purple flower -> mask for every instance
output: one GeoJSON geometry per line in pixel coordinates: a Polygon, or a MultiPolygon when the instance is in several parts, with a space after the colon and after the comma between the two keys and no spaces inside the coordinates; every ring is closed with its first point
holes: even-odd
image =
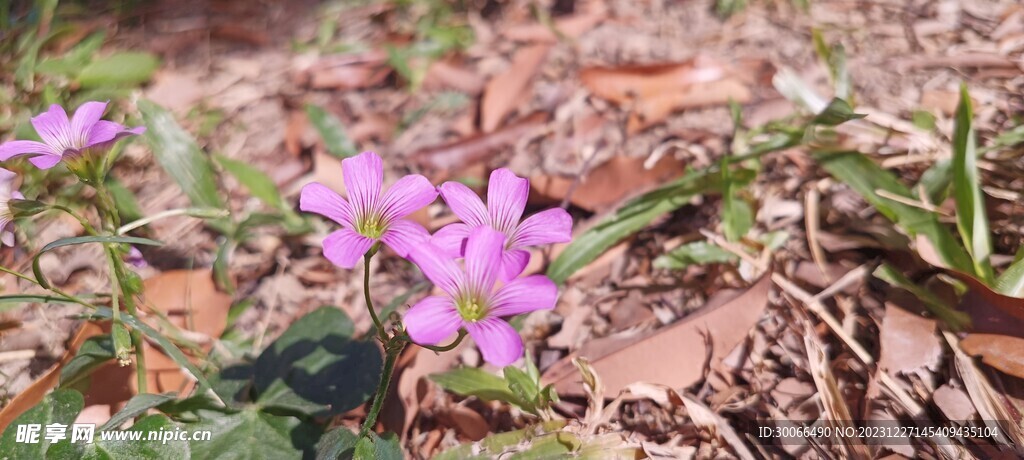
{"type": "Polygon", "coordinates": [[[13,185],[16,175],[14,172],[0,168],[0,243],[7,246],[14,246],[14,232],[6,227],[12,222],[13,216],[9,205],[10,199],[24,199],[24,196],[16,190],[13,190],[13,185]]]}
{"type": "Polygon", "coordinates": [[[145,258],[141,251],[135,246],[130,246],[129,251],[125,258],[125,260],[128,264],[137,269],[145,268],[149,266],[148,262],[145,258]]]}
{"type": "Polygon", "coordinates": [[[533,215],[520,222],[529,195],[529,181],[516,175],[506,168],[493,170],[489,180],[486,208],[477,195],[465,185],[455,182],[447,182],[438,187],[445,201],[462,222],[445,226],[434,234],[431,241],[443,249],[452,257],[460,257],[465,251],[467,237],[472,229],[483,226],[488,226],[503,233],[506,238],[501,260],[501,280],[510,280],[522,273],[529,261],[530,253],[524,249],[532,246],[571,241],[572,217],[563,209],[557,208],[546,210],[533,215]]]}
{"type": "Polygon", "coordinates": [[[41,169],[49,169],[64,159],[78,156],[84,151],[92,149],[101,150],[109,148],[114,142],[124,136],[142,134],[146,127],[127,128],[120,124],[100,119],[107,106],[106,102],[91,101],[81,105],[70,120],[62,107],[55,104],[50,106],[49,110],[32,118],[31,123],[43,141],[13,140],[0,145],[0,162],[19,156],[30,155],[29,161],[41,169]]]}
{"type": "Polygon", "coordinates": [[[410,253],[410,259],[418,265],[427,278],[447,295],[426,297],[411,308],[402,320],[411,339],[419,344],[436,345],[463,327],[476,342],[487,362],[497,366],[507,366],[523,355],[523,344],[519,334],[502,317],[516,315],[542,309],[554,309],[557,296],[557,286],[544,275],[534,275],[516,279],[496,289],[504,247],[505,235],[486,226],[480,226],[470,232],[465,247],[464,270],[442,250],[431,243],[416,246],[410,253]]]}
{"type": "Polygon", "coordinates": [[[366,152],[356,156],[342,160],[343,178],[348,194],[348,201],[320,183],[310,183],[302,189],[300,197],[300,210],[320,214],[333,220],[343,227],[329,235],[323,242],[324,256],[341,268],[353,268],[362,256],[378,241],[385,243],[401,256],[406,257],[411,247],[427,242],[430,234],[419,224],[402,218],[435,201],[438,194],[436,188],[422,175],[408,175],[400,179],[387,191],[382,194],[383,168],[381,157],[372,152],[366,152]]]}

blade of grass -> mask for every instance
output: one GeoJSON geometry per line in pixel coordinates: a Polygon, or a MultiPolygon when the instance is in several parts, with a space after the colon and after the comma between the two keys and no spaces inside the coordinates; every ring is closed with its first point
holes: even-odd
{"type": "Polygon", "coordinates": [[[972,103],[966,85],[961,85],[960,98],[956,113],[953,143],[953,191],[956,204],[957,226],[961,236],[973,261],[973,273],[987,284],[992,285],[994,277],[990,261],[992,247],[984,200],[979,181],[976,161],[977,153],[975,134],[972,124],[973,114],[972,103]]]}

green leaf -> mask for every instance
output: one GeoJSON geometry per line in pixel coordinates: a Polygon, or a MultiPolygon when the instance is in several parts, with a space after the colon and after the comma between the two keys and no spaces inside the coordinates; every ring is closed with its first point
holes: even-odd
{"type": "Polygon", "coordinates": [[[176,393],[171,392],[162,394],[153,394],[145,393],[135,395],[126,403],[124,407],[115,414],[103,425],[98,429],[102,431],[116,429],[125,422],[143,414],[148,410],[175,399],[176,393]]]}
{"type": "Polygon", "coordinates": [[[478,442],[463,444],[445,451],[434,457],[434,460],[453,460],[494,458],[505,452],[518,446],[529,448],[532,442],[564,427],[567,422],[560,420],[546,422],[519,430],[493,434],[486,437],[478,442]]]}
{"type": "Polygon", "coordinates": [[[523,404],[521,408],[526,411],[539,416],[538,408],[543,405],[539,400],[541,390],[537,382],[533,379],[525,372],[513,366],[506,366],[503,371],[507,386],[512,393],[516,395],[523,404]]]}
{"type": "Polygon", "coordinates": [[[84,398],[81,393],[73,390],[57,390],[45,397],[42,401],[20,415],[9,425],[0,438],[0,453],[4,458],[15,459],[42,459],[52,445],[45,437],[45,426],[51,424],[60,424],[70,426],[84,406],[84,398]],[[36,423],[41,426],[37,443],[17,442],[17,427],[36,423]]]}
{"type": "Polygon", "coordinates": [[[7,202],[13,218],[18,219],[32,216],[52,208],[48,204],[33,200],[13,199],[7,202]]]}
{"type": "Polygon", "coordinates": [[[114,460],[176,460],[190,458],[191,450],[187,441],[169,439],[181,426],[164,415],[157,414],[144,417],[127,430],[115,432],[113,439],[105,440],[97,436],[92,444],[72,443],[65,440],[59,444],[60,450],[47,458],[62,459],[74,458],[114,460]],[[130,433],[141,433],[140,441],[129,440],[130,433]],[[147,439],[149,435],[157,436],[168,436],[167,442],[160,438],[152,440],[147,439]],[[120,433],[125,433],[120,440],[116,437],[120,433]]]}
{"type": "Polygon", "coordinates": [[[728,241],[738,241],[748,232],[753,225],[753,212],[749,204],[741,198],[739,192],[743,184],[733,178],[729,165],[723,163],[722,171],[724,188],[722,206],[722,217],[723,231],[728,241]]]}
{"type": "MultiPolygon", "coordinates": [[[[1024,297],[1024,258],[1018,257],[997,279],[995,283],[995,290],[1002,294],[1013,297],[1024,297]]],[[[1022,253],[1019,250],[1018,256],[1022,253]]]]}
{"type": "Polygon", "coordinates": [[[77,82],[84,88],[88,88],[104,86],[136,86],[149,80],[161,63],[155,55],[143,52],[120,52],[109,56],[97,59],[85,66],[78,75],[77,82]]]}
{"type": "Polygon", "coordinates": [[[86,378],[92,371],[115,358],[114,346],[110,334],[104,334],[87,339],[80,347],[78,351],[71,361],[61,368],[60,377],[60,388],[66,388],[71,387],[86,378]]]}
{"type": "Polygon", "coordinates": [[[956,203],[957,225],[961,236],[973,261],[973,273],[988,285],[992,285],[994,276],[990,261],[992,247],[983,194],[981,190],[976,162],[977,156],[976,140],[973,125],[973,111],[970,97],[966,85],[961,85],[960,100],[956,111],[953,141],[953,191],[956,203]]]}
{"type": "Polygon", "coordinates": [[[210,441],[196,440],[191,442],[192,458],[201,459],[227,458],[248,459],[298,459],[309,458],[313,456],[316,443],[321,434],[320,429],[295,417],[269,414],[253,406],[239,412],[228,413],[205,409],[198,409],[199,422],[187,424],[189,431],[211,430],[212,434],[210,441]]]}
{"type": "Polygon", "coordinates": [[[344,127],[338,119],[321,107],[310,104],[305,107],[307,115],[321,137],[327,150],[333,155],[339,157],[351,157],[358,153],[357,148],[345,131],[344,127]]]}
{"type": "Polygon", "coordinates": [[[486,401],[503,401],[523,408],[528,407],[529,403],[525,401],[509,388],[509,384],[498,376],[478,368],[461,367],[441,373],[429,375],[429,378],[446,390],[464,396],[475,396],[486,401]]]}
{"type": "Polygon", "coordinates": [[[852,108],[845,100],[838,98],[833,98],[822,112],[816,115],[811,124],[830,126],[836,126],[843,123],[854,120],[863,118],[867,115],[854,113],[852,108]]]}
{"type": "Polygon", "coordinates": [[[632,200],[596,225],[574,239],[570,245],[553,261],[547,271],[547,276],[557,283],[562,284],[574,273],[623,239],[647,226],[655,218],[680,208],[698,194],[720,192],[722,186],[720,174],[711,175],[707,169],[699,172],[692,172],[677,180],[632,200]]]}
{"type": "Polygon", "coordinates": [[[738,261],[738,256],[712,243],[705,241],[696,241],[681,246],[655,259],[654,264],[654,268],[671,269],[682,269],[692,265],[702,265],[714,263],[733,263],[738,261]]]}
{"type": "Polygon", "coordinates": [[[949,159],[943,159],[937,161],[922,174],[920,179],[914,188],[914,192],[918,199],[922,201],[927,198],[928,202],[933,204],[945,202],[952,179],[952,161],[949,159]],[[925,196],[920,196],[923,189],[925,196]]]}
{"type": "Polygon", "coordinates": [[[146,238],[122,236],[82,236],[74,237],[62,238],[49,243],[42,248],[34,257],[32,263],[34,275],[41,286],[45,288],[49,288],[49,284],[43,275],[40,265],[40,257],[47,252],[61,247],[91,243],[112,244],[147,245],[152,246],[163,246],[161,242],[146,238]]]}
{"type": "MultiPolygon", "coordinates": [[[[403,460],[404,454],[398,440],[397,436],[393,433],[387,433],[383,436],[379,436],[375,433],[370,432],[368,437],[361,438],[357,441],[352,458],[358,460],[403,460]]],[[[346,458],[343,452],[342,458],[346,458]]]]}
{"type": "Polygon", "coordinates": [[[939,222],[936,214],[918,207],[912,206],[878,195],[877,190],[884,190],[892,194],[912,199],[910,191],[890,172],[883,169],[868,158],[858,152],[843,151],[845,152],[815,152],[814,156],[821,166],[838,180],[847,184],[878,210],[883,215],[892,221],[910,237],[923,236],[932,244],[939,257],[948,267],[969,273],[973,272],[969,256],[950,231],[939,222]]]}
{"type": "Polygon", "coordinates": [[[271,178],[262,171],[257,168],[238,160],[231,159],[222,155],[217,155],[215,158],[222,168],[233,176],[244,186],[245,186],[254,197],[275,208],[283,210],[290,210],[290,208],[280,194],[276,185],[271,178]]]}
{"type": "Polygon", "coordinates": [[[351,457],[359,439],[356,434],[344,426],[340,426],[325,433],[318,442],[316,446],[316,458],[319,460],[335,460],[347,456],[351,457]]]}
{"type": "Polygon", "coordinates": [[[5,311],[13,308],[17,306],[21,303],[29,303],[33,302],[44,303],[78,303],[62,297],[56,296],[36,294],[15,294],[0,296],[0,304],[13,304],[0,307],[0,311],[5,311]]]}
{"type": "Polygon", "coordinates": [[[888,264],[883,263],[874,271],[874,276],[896,287],[906,290],[918,298],[929,311],[955,331],[959,331],[969,327],[971,322],[970,318],[966,313],[956,310],[947,304],[935,294],[929,290],[911,281],[900,272],[888,264]]]}
{"type": "Polygon", "coordinates": [[[83,40],[70,50],[62,57],[47,59],[39,63],[35,69],[40,73],[50,75],[56,75],[70,77],[75,77],[92,59],[95,52],[99,50],[106,36],[106,31],[99,31],[91,35],[83,40]]]}
{"type": "Polygon", "coordinates": [[[830,79],[834,87],[835,96],[840,99],[849,100],[852,92],[849,75],[847,68],[845,50],[842,45],[829,46],[825,41],[821,31],[816,28],[812,28],[812,38],[816,52],[829,70],[830,79]]]}
{"type": "MultiPolygon", "coordinates": [[[[227,209],[218,189],[216,176],[209,159],[202,151],[190,134],[180,127],[171,113],[156,104],[142,99],[137,103],[147,129],[145,136],[157,160],[189,198],[194,206],[208,208],[227,209]]],[[[230,222],[225,219],[208,222],[211,227],[224,234],[232,233],[230,222]]]]}
{"type": "Polygon", "coordinates": [[[321,307],[296,321],[258,357],[255,366],[255,384],[258,404],[264,407],[293,411],[308,415],[336,415],[344,413],[366,402],[375,390],[383,363],[379,349],[373,342],[351,340],[355,328],[343,311],[333,307],[321,307]]]}
{"type": "Polygon", "coordinates": [[[107,177],[106,186],[112,197],[122,222],[130,222],[138,220],[144,217],[144,212],[136,199],[134,194],[124,186],[121,182],[116,179],[107,177]]]}

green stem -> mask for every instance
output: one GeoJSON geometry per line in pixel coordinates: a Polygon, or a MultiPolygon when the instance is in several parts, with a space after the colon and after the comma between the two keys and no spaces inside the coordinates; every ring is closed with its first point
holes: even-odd
{"type": "Polygon", "coordinates": [[[364,254],[364,296],[366,305],[375,327],[378,336],[382,343],[387,344],[388,339],[382,324],[376,312],[371,299],[369,286],[370,280],[370,263],[372,256],[372,251],[364,254]]]}
{"type": "Polygon", "coordinates": [[[50,208],[62,211],[76,219],[83,227],[87,233],[94,236],[98,234],[89,222],[82,216],[78,214],[69,208],[62,205],[53,204],[49,206],[52,207],[50,208]]]}
{"type": "Polygon", "coordinates": [[[401,340],[391,340],[385,344],[386,356],[379,384],[370,409],[360,431],[358,438],[366,437],[373,429],[386,397],[397,359],[407,343],[401,340]]]}
{"type": "MultiPolygon", "coordinates": [[[[451,344],[444,346],[438,346],[415,344],[421,347],[427,349],[437,352],[446,352],[452,350],[458,346],[467,334],[465,330],[460,329],[457,337],[451,344]]],[[[396,338],[407,342],[414,343],[406,333],[396,338]]]]}

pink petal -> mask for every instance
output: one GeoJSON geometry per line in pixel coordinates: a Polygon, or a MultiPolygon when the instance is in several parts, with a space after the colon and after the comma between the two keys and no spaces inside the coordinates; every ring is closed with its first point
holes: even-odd
{"type": "Polygon", "coordinates": [[[472,227],[477,227],[483,225],[487,225],[490,221],[489,215],[485,206],[477,194],[461,183],[448,181],[439,187],[440,193],[444,200],[456,215],[465,223],[472,227]]]}
{"type": "Polygon", "coordinates": [[[333,263],[341,268],[350,269],[354,267],[374,243],[373,239],[366,237],[346,228],[342,228],[330,234],[323,242],[323,252],[325,257],[333,263]]]}
{"type": "Polygon", "coordinates": [[[419,224],[409,220],[401,219],[391,223],[383,234],[380,239],[393,250],[403,258],[408,257],[409,252],[413,247],[427,243],[430,238],[429,233],[419,224]]]}
{"type": "Polygon", "coordinates": [[[415,263],[430,281],[454,298],[458,296],[464,283],[464,274],[457,265],[454,260],[446,256],[443,250],[430,243],[426,243],[413,247],[409,252],[408,259],[415,263]]]}
{"type": "Polygon", "coordinates": [[[107,147],[103,144],[111,143],[121,138],[131,135],[138,135],[145,132],[146,128],[142,126],[129,129],[122,125],[114,122],[100,120],[95,123],[90,130],[86,139],[85,147],[107,147]]]}
{"type": "Polygon", "coordinates": [[[79,142],[85,141],[89,138],[94,126],[101,118],[107,106],[106,102],[89,101],[84,103],[77,108],[71,120],[70,128],[72,138],[79,142]]]}
{"type": "Polygon", "coordinates": [[[47,111],[30,119],[31,123],[45,143],[51,147],[54,151],[62,153],[65,150],[76,147],[72,136],[70,122],[64,109],[59,105],[53,103],[47,111]]]}
{"type": "Polygon", "coordinates": [[[530,259],[530,252],[518,249],[504,250],[502,257],[502,269],[500,275],[501,281],[508,281],[514,279],[522,273],[528,264],[530,259]]]}
{"type": "Polygon", "coordinates": [[[511,316],[538,310],[554,308],[557,298],[557,285],[544,275],[532,275],[514,280],[499,289],[491,300],[489,315],[498,317],[511,316]]]}
{"type": "Polygon", "coordinates": [[[383,178],[383,166],[381,158],[373,152],[365,152],[356,156],[342,160],[343,178],[350,203],[353,209],[353,217],[358,220],[376,210],[376,206],[381,190],[383,178]]]}
{"type": "Polygon", "coordinates": [[[553,208],[535,214],[525,219],[514,232],[510,246],[518,248],[565,242],[571,241],[572,223],[572,217],[562,208],[553,208]]]}
{"type": "Polygon", "coordinates": [[[467,224],[461,223],[454,223],[445,226],[435,232],[431,238],[431,242],[444,250],[449,257],[454,258],[461,258],[464,254],[466,242],[471,229],[467,224]]]}
{"type": "Polygon", "coordinates": [[[13,247],[15,242],[15,236],[13,232],[9,230],[3,229],[5,230],[0,230],[0,243],[9,247],[13,247]]]}
{"type": "Polygon", "coordinates": [[[13,179],[17,177],[17,173],[0,167],[0,184],[3,184],[5,186],[9,186],[9,183],[13,181],[13,179]]]}
{"type": "Polygon", "coordinates": [[[53,149],[46,144],[34,141],[20,140],[15,140],[0,144],[0,161],[5,161],[18,156],[27,155],[58,155],[59,160],[59,153],[55,153],[53,149]]]}
{"type": "Polygon", "coordinates": [[[315,182],[306,185],[301,189],[299,206],[300,210],[319,214],[331,219],[337,223],[350,228],[354,227],[351,205],[346,200],[323,184],[315,182]]]}
{"type": "Polygon", "coordinates": [[[30,157],[29,161],[34,165],[40,169],[46,170],[51,168],[57,164],[61,161],[62,155],[48,154],[30,157]]]}
{"type": "Polygon", "coordinates": [[[489,295],[501,271],[502,263],[502,253],[504,245],[505,235],[487,226],[476,227],[471,231],[466,244],[465,259],[465,270],[467,277],[467,286],[471,292],[480,295],[489,295]]]}
{"type": "Polygon", "coordinates": [[[384,195],[380,204],[381,215],[386,222],[402,218],[426,206],[435,201],[438,195],[437,189],[423,175],[407,175],[395,183],[384,195]]]}
{"type": "Polygon", "coordinates": [[[525,208],[529,191],[529,181],[516,175],[506,168],[501,168],[491,172],[487,194],[487,208],[491,218],[491,225],[495,228],[510,234],[517,226],[525,208]]]}
{"type": "Polygon", "coordinates": [[[465,323],[465,327],[478,346],[483,356],[484,360],[493,365],[503,367],[511,364],[523,356],[524,349],[522,340],[518,333],[505,321],[495,317],[489,317],[479,321],[465,323]]]}
{"type": "Polygon", "coordinates": [[[438,296],[428,296],[410,308],[402,318],[402,322],[413,341],[419,344],[428,345],[437,345],[456,332],[462,324],[462,320],[450,298],[438,296]]]}

